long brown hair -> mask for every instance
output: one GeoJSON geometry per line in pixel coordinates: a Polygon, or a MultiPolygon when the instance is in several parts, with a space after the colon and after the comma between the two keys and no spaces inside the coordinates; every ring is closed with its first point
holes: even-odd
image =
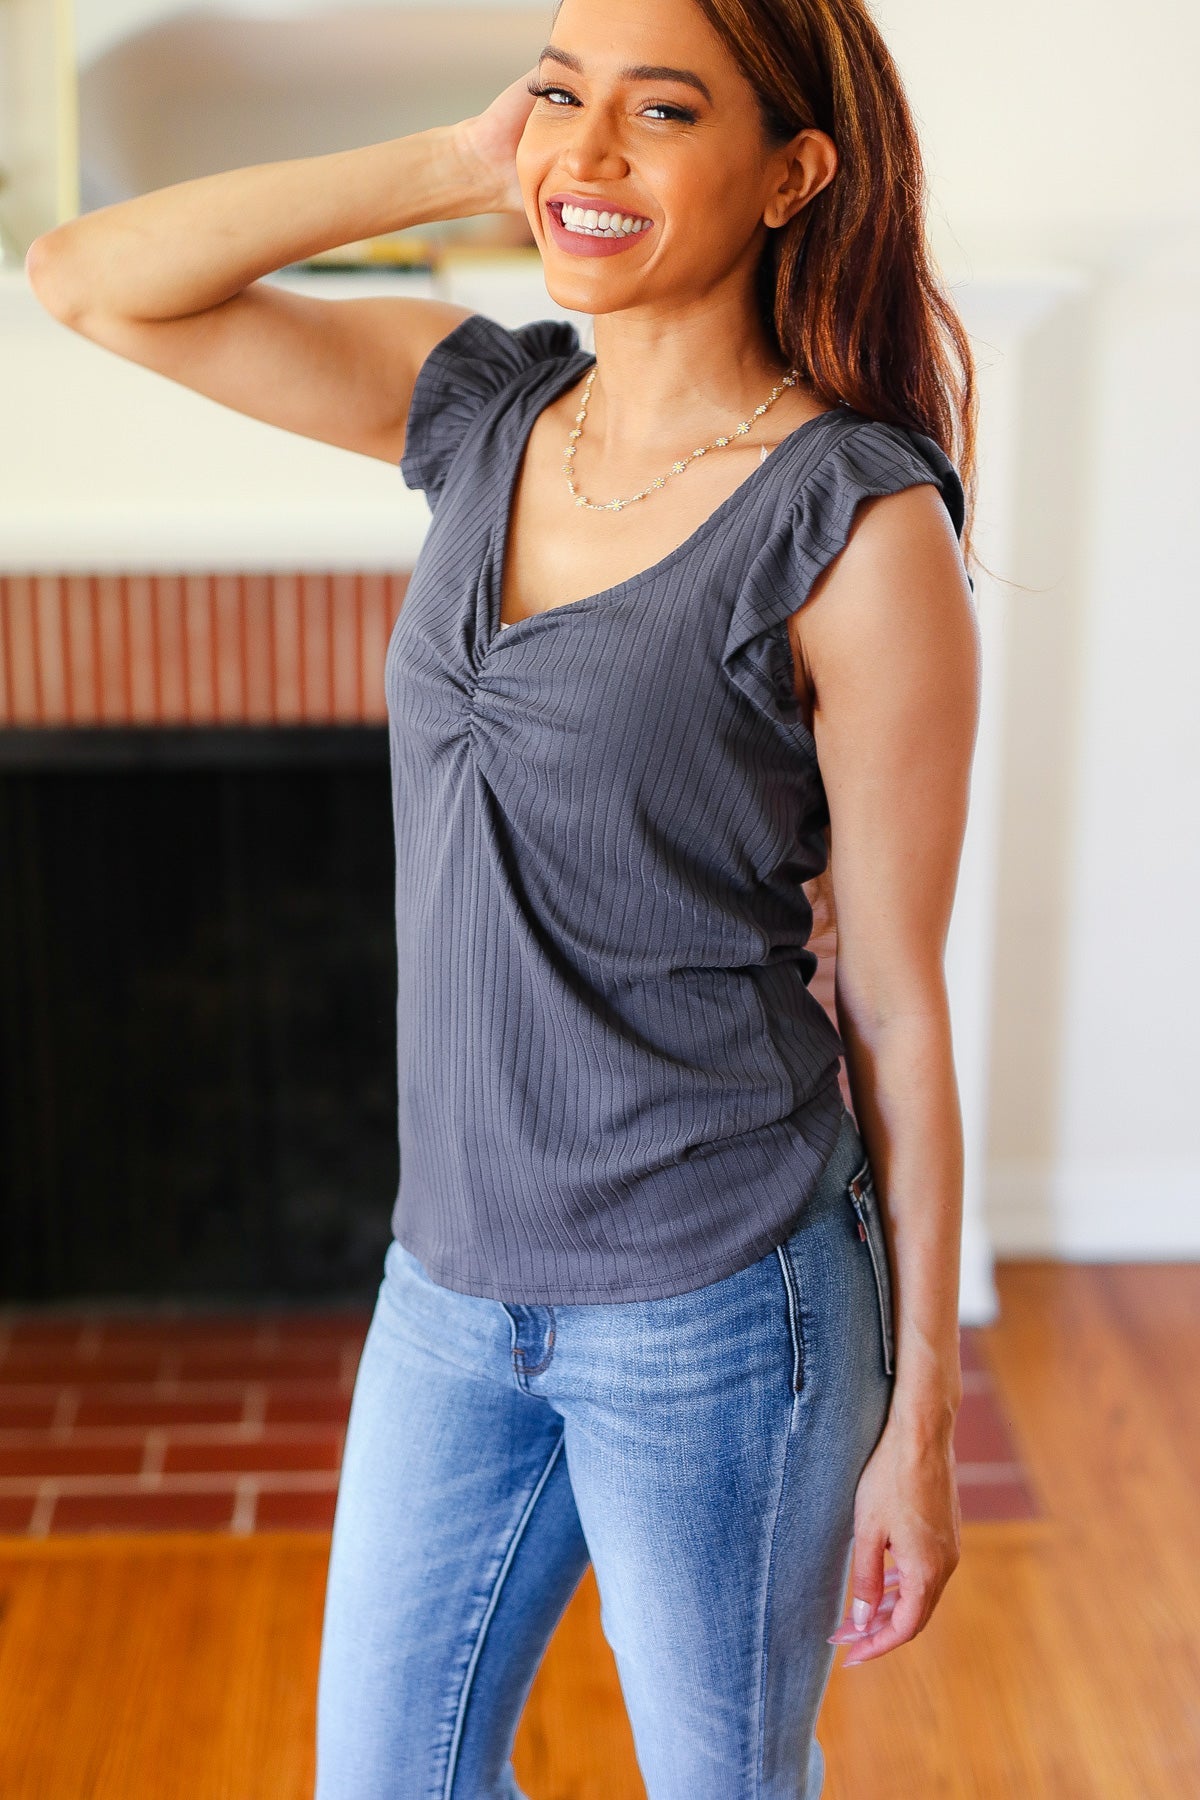
{"type": "MultiPolygon", "coordinates": [[[[843,403],[871,418],[919,430],[937,443],[958,469],[967,505],[961,548],[968,568],[973,563],[971,529],[975,506],[978,393],[968,333],[934,270],[926,237],[927,184],[918,135],[899,72],[863,0],[696,0],[755,93],[767,143],[780,146],[807,126],[827,132],[839,152],[836,175],[788,224],[771,232],[758,268],[756,290],[763,323],[782,358],[808,381],[815,396],[829,404],[843,403]]],[[[822,875],[804,886],[814,914],[810,945],[821,961],[813,990],[832,1014],[837,926],[831,860],[822,875]]]]}
{"type": "Polygon", "coordinates": [[[805,128],[817,128],[831,136],[839,154],[836,175],[787,225],[771,231],[758,269],[758,295],[763,321],[779,353],[827,404],[843,403],[871,418],[918,429],[936,442],[960,472],[967,503],[963,558],[970,560],[976,477],[977,392],[973,357],[965,327],[935,272],[926,238],[927,184],[918,136],[899,72],[863,0],[695,0],[756,93],[767,142],[779,146],[805,128]]]}

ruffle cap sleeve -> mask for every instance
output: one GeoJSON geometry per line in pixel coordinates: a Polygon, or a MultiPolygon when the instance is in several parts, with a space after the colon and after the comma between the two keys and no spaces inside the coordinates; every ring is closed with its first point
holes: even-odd
{"type": "Polygon", "coordinates": [[[439,497],[454,458],[487,405],[526,370],[542,361],[567,359],[581,350],[576,326],[563,319],[541,319],[510,329],[483,313],[471,313],[433,347],[418,371],[408,412],[404,450],[398,466],[407,486],[425,491],[431,509],[439,497]]]}
{"type": "Polygon", "coordinates": [[[857,505],[863,499],[930,482],[938,487],[960,539],[965,521],[965,494],[956,468],[936,442],[921,432],[853,415],[841,415],[836,422],[836,435],[805,474],[783,520],[751,563],[733,609],[721,659],[727,675],[760,710],[790,727],[803,722],[795,693],[794,668],[786,621],[807,599],[816,580],[847,542],[857,505]]]}

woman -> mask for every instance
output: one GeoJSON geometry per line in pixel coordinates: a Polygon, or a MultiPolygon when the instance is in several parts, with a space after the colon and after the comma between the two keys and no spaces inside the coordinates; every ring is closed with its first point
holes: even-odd
{"type": "Polygon", "coordinates": [[[546,1641],[589,1561],[593,1563],[649,1800],[819,1795],[825,1762],[813,1729],[838,1642],[853,1665],[888,1653],[923,1629],[960,1555],[952,1434],[960,1393],[957,1312],[962,1140],[941,961],[963,835],[976,713],[977,654],[954,442],[969,473],[974,407],[969,349],[925,259],[919,154],[897,73],[859,0],[564,0],[536,69],[462,124],[340,154],[235,170],[96,211],[40,238],[27,266],[42,301],[77,331],[239,410],[401,466],[434,515],[388,650],[386,677],[395,797],[401,1179],[384,1276],[354,1391],[329,1571],[318,1715],[320,1800],[513,1797],[512,1736],[546,1641]],[[325,303],[259,284],[260,276],[322,248],[413,223],[513,209],[527,214],[555,302],[595,318],[595,357],[561,317],[510,330],[456,305],[402,298],[325,303]],[[833,842],[839,1035],[812,995],[809,898],[833,842]],[[857,1125],[838,1088],[843,1046],[857,1125]],[[836,1626],[849,1573],[854,1616],[836,1626]]]}

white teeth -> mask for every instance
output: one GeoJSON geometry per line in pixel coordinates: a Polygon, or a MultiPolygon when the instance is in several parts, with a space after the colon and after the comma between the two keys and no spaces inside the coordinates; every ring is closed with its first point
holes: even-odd
{"type": "Polygon", "coordinates": [[[564,203],[561,210],[562,223],[566,228],[579,233],[609,237],[633,235],[647,228],[651,221],[612,211],[598,211],[564,203]]]}

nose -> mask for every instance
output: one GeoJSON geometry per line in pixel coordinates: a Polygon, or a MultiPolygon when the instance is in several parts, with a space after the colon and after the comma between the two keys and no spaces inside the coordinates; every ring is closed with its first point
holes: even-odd
{"type": "Polygon", "coordinates": [[[628,164],[620,142],[619,130],[602,107],[584,108],[580,107],[573,122],[569,145],[565,146],[562,158],[565,167],[572,177],[582,182],[592,179],[612,178],[616,174],[627,172],[628,164]]]}

